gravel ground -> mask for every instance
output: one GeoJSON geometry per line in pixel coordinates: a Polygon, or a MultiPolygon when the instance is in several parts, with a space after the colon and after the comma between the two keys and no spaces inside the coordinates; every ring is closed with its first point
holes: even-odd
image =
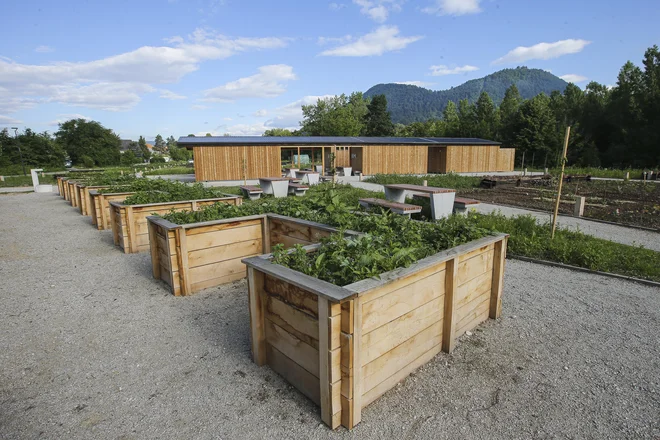
{"type": "MultiPolygon", "coordinates": [[[[649,249],[660,252],[660,233],[638,229],[592,221],[586,219],[560,215],[558,221],[558,226],[564,228],[578,230],[586,234],[623,244],[632,245],[641,245],[649,249]]],[[[500,210],[506,216],[526,215],[528,214],[535,217],[539,223],[551,222],[551,214],[504,206],[482,203],[477,208],[477,212],[488,213],[500,210]]],[[[376,184],[364,182],[350,182],[351,185],[373,191],[383,191],[383,186],[376,184]]]]}
{"type": "Polygon", "coordinates": [[[452,355],[441,354],[363,411],[362,422],[351,434],[342,428],[333,433],[321,424],[317,408],[267,367],[257,367],[250,361],[246,285],[243,281],[207,290],[188,298],[175,298],[151,277],[149,254],[125,255],[114,248],[110,232],[94,230],[87,219],[53,194],[0,195],[0,295],[2,302],[0,330],[0,438],[4,439],[337,438],[474,438],[479,439],[544,438],[656,438],[660,437],[660,289],[619,280],[516,261],[507,261],[502,319],[485,323],[470,336],[463,337],[452,355]]]}

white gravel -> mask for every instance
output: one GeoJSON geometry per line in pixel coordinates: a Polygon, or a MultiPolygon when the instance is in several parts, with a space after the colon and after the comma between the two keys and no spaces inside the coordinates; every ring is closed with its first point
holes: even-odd
{"type": "Polygon", "coordinates": [[[342,428],[333,433],[321,424],[317,408],[267,367],[256,367],[250,360],[246,290],[244,281],[208,290],[187,298],[174,298],[161,283],[152,280],[149,254],[125,255],[113,247],[110,231],[95,231],[88,220],[54,194],[0,195],[0,297],[2,301],[0,328],[0,439],[126,439],[309,438],[471,438],[494,439],[529,438],[659,438],[660,425],[660,289],[614,279],[515,261],[507,261],[502,319],[488,322],[460,341],[452,355],[441,354],[363,412],[362,422],[351,434],[342,428]]]}

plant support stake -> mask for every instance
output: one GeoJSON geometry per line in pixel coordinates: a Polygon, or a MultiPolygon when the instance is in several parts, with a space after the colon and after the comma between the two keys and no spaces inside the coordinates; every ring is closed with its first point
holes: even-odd
{"type": "Polygon", "coordinates": [[[567,151],[570,134],[571,127],[569,125],[566,130],[562,158],[561,170],[556,201],[553,218],[552,225],[551,239],[554,239],[560,201],[565,167],[567,160],[567,151]]]}

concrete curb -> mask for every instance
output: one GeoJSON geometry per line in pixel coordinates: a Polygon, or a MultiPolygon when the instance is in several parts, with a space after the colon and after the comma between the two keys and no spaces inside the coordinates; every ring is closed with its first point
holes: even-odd
{"type": "Polygon", "coordinates": [[[528,262],[549,266],[557,267],[581,272],[605,276],[633,282],[660,288],[660,282],[658,282],[632,277],[616,274],[592,270],[575,266],[554,262],[509,254],[507,254],[507,258],[528,262]]]}

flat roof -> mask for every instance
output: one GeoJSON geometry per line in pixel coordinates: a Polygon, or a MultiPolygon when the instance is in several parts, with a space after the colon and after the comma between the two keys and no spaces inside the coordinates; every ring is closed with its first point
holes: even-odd
{"type": "Polygon", "coordinates": [[[290,146],[312,146],[317,145],[321,146],[344,145],[358,146],[363,145],[448,145],[465,146],[502,145],[498,142],[475,138],[455,138],[433,137],[426,138],[416,137],[357,137],[295,136],[284,137],[270,136],[196,136],[194,137],[180,137],[177,142],[185,147],[200,146],[263,146],[267,145],[290,146]]]}

